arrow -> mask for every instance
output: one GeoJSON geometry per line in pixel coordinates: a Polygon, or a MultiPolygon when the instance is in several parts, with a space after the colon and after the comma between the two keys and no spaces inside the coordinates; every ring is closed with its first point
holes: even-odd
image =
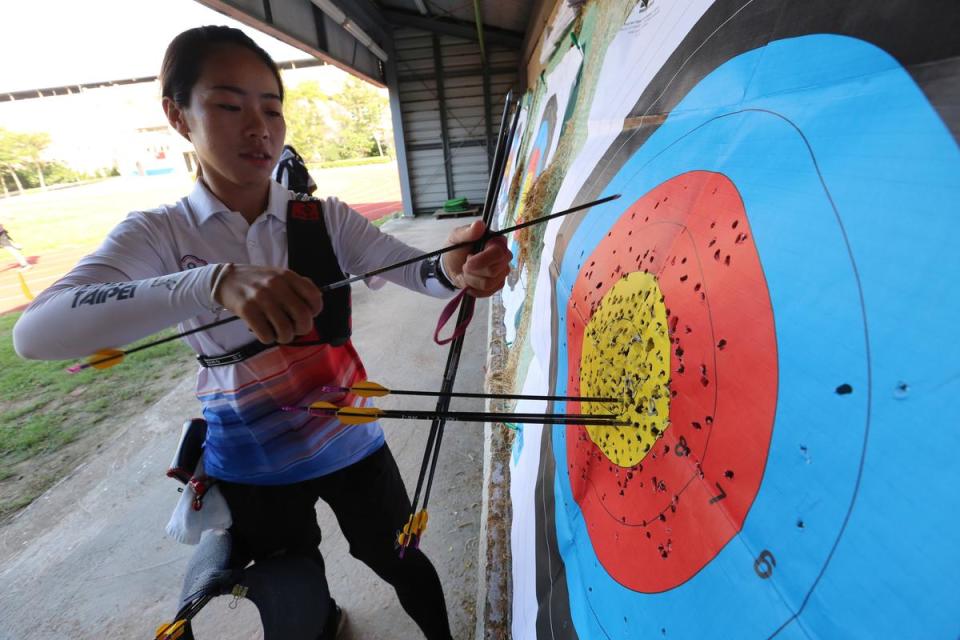
{"type": "MultiPolygon", "coordinates": [[[[217,593],[202,593],[209,585],[196,592],[190,599],[177,613],[173,622],[160,624],[155,633],[155,640],[180,640],[189,629],[188,624],[199,612],[202,608],[218,595],[217,593]]],[[[236,600],[246,597],[249,588],[237,582],[231,589],[230,593],[236,600]]]]}
{"type": "Polygon", "coordinates": [[[71,373],[76,373],[88,368],[93,368],[101,370],[110,368],[121,363],[126,356],[153,347],[202,331],[238,320],[239,316],[233,316],[205,325],[150,342],[127,350],[111,349],[100,350],[88,358],[87,362],[75,364],[66,370],[71,373]]]}
{"type": "Polygon", "coordinates": [[[178,640],[183,637],[188,628],[187,626],[190,621],[208,602],[215,597],[209,594],[200,596],[187,604],[178,612],[173,622],[160,624],[155,633],[155,640],[178,640]]]}
{"type": "MultiPolygon", "coordinates": [[[[127,350],[113,349],[104,349],[93,354],[85,362],[70,366],[66,371],[76,373],[88,368],[93,368],[101,370],[110,368],[121,363],[125,356],[181,338],[191,334],[207,330],[239,320],[240,316],[233,316],[204,325],[127,350]]],[[[376,275],[427,259],[458,249],[473,245],[479,241],[467,241],[452,245],[396,263],[319,287],[320,291],[325,292],[346,286],[354,282],[367,279],[376,275]]],[[[619,193],[601,199],[549,215],[536,218],[514,226],[494,232],[488,232],[480,238],[480,242],[484,242],[490,238],[509,233],[516,230],[537,224],[619,198],[619,193]]],[[[292,343],[286,346],[314,346],[315,342],[307,343],[292,343]]]]}
{"type": "Polygon", "coordinates": [[[330,291],[347,285],[357,281],[364,280],[382,273],[456,250],[486,242],[492,238],[509,234],[514,231],[535,225],[579,211],[615,200],[621,197],[621,194],[614,194],[558,212],[532,219],[519,224],[496,231],[487,231],[477,240],[466,241],[458,243],[395,263],[363,274],[354,276],[320,287],[320,291],[330,291]]]}
{"type": "MultiPolygon", "coordinates": [[[[411,513],[406,524],[398,534],[399,555],[402,559],[410,546],[417,548],[426,528],[428,504],[446,420],[440,415],[432,421],[411,505],[411,513]],[[423,504],[419,511],[421,492],[423,492],[423,504]]],[[[482,220],[488,230],[491,225],[496,201],[501,187],[506,166],[506,161],[518,124],[521,110],[518,102],[513,102],[512,91],[504,99],[504,108],[483,206],[482,220]],[[513,107],[513,117],[509,116],[513,107]]],[[[473,315],[475,300],[472,296],[461,296],[460,309],[455,326],[464,329],[464,333],[455,331],[451,340],[440,388],[441,393],[452,393],[459,364],[465,329],[473,315]]],[[[440,395],[436,407],[438,413],[449,409],[450,396],[440,395]]],[[[482,238],[472,246],[475,253],[483,249],[486,240],[482,238]]]]}
{"type": "Polygon", "coordinates": [[[306,406],[283,406],[282,411],[305,412],[315,416],[336,417],[344,424],[353,425],[369,423],[382,418],[408,420],[433,420],[440,419],[464,422],[508,422],[530,424],[573,424],[589,426],[628,426],[629,423],[619,421],[619,416],[612,414],[553,414],[490,412],[427,411],[421,410],[392,410],[373,407],[341,407],[329,402],[319,401],[306,406]]]}
{"type": "Polygon", "coordinates": [[[482,393],[430,391],[414,390],[390,389],[372,381],[362,381],[348,387],[325,385],[319,387],[318,390],[325,393],[352,393],[361,397],[383,397],[389,395],[400,395],[434,397],[449,397],[516,400],[536,400],[604,403],[617,403],[621,401],[615,398],[545,395],[482,393]]]}

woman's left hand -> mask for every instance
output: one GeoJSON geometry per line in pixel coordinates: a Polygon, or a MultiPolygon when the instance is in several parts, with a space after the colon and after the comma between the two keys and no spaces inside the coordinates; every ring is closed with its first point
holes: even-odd
{"type": "MultiPolygon", "coordinates": [[[[502,236],[496,236],[489,240],[482,251],[471,255],[469,246],[442,255],[444,272],[455,285],[475,297],[488,297],[503,287],[506,278],[510,271],[510,265],[513,255],[507,248],[507,240],[502,236]]],[[[471,224],[454,229],[448,239],[450,244],[479,240],[486,231],[483,222],[478,220],[471,224]]]]}

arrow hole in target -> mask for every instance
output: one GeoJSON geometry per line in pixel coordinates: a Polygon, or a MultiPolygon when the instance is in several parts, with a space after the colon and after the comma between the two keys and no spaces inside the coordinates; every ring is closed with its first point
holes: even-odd
{"type": "MultiPolygon", "coordinates": [[[[754,245],[737,235],[749,231],[741,199],[724,175],[696,172],[675,178],[633,204],[585,258],[567,298],[565,330],[557,333],[566,364],[567,392],[572,395],[617,395],[623,399],[624,418],[631,426],[619,433],[615,430],[568,429],[566,443],[571,491],[587,523],[591,544],[603,567],[620,583],[640,592],[657,593],[681,584],[708,563],[741,528],[758,487],[766,457],[766,446],[743,448],[744,436],[768,444],[776,395],[776,351],[769,297],[706,297],[706,292],[764,280],[754,245]],[[760,371],[762,383],[750,389],[750,403],[729,401],[737,371],[760,371]],[[699,207],[711,207],[710,217],[685,214],[699,207]],[[704,521],[724,523],[705,532],[704,521]],[[641,570],[657,561],[657,573],[641,570]],[[673,207],[674,194],[687,206],[673,207]],[[635,474],[635,481],[625,482],[627,473],[635,474]],[[737,337],[749,329],[748,341],[737,337]],[[712,217],[716,228],[706,231],[712,217]],[[736,260],[724,260],[732,251],[736,260]]],[[[594,407],[576,407],[588,414],[594,407]]]]}

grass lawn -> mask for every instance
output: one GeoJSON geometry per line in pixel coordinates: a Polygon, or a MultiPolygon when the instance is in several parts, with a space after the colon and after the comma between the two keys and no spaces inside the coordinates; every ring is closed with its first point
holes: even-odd
{"type": "Polygon", "coordinates": [[[41,255],[54,251],[75,248],[89,251],[97,247],[109,231],[131,211],[174,202],[190,191],[192,181],[186,174],[140,178],[128,177],[112,178],[86,185],[43,192],[35,190],[24,196],[0,199],[0,219],[26,255],[41,255]]]}
{"type": "Polygon", "coordinates": [[[195,372],[196,365],[191,350],[177,340],[132,356],[116,367],[100,371],[90,369],[71,375],[64,370],[69,363],[21,360],[13,350],[11,332],[19,314],[0,315],[0,523],[33,500],[65,475],[112,432],[126,427],[127,422],[169,390],[176,382],[195,372]]]}
{"type": "MultiPolygon", "coordinates": [[[[186,175],[111,178],[87,185],[45,192],[34,190],[27,195],[0,199],[0,219],[27,255],[42,255],[51,251],[73,248],[89,251],[96,248],[109,231],[131,211],[155,207],[164,203],[172,204],[192,189],[193,179],[186,175]]],[[[335,195],[350,205],[400,200],[400,190],[396,162],[361,166],[311,170],[319,187],[316,196],[335,195]]],[[[0,260],[8,258],[4,252],[0,260]]]]}

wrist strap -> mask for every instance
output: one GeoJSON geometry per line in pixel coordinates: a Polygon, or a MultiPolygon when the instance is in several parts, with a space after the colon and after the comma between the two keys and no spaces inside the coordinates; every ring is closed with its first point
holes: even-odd
{"type": "Polygon", "coordinates": [[[439,282],[448,288],[455,291],[459,289],[446,274],[443,263],[442,256],[437,256],[436,259],[437,264],[436,269],[437,278],[439,282]]]}
{"type": "Polygon", "coordinates": [[[217,301],[216,296],[219,287],[227,271],[233,267],[233,263],[224,263],[220,265],[215,274],[211,288],[211,301],[214,307],[218,308],[220,310],[224,309],[223,305],[217,301]]]}
{"type": "Polygon", "coordinates": [[[469,313],[460,324],[456,326],[450,337],[443,339],[439,339],[440,332],[457,310],[460,305],[465,301],[466,290],[461,290],[445,307],[442,312],[438,321],[434,334],[434,341],[439,345],[444,345],[449,343],[461,336],[464,335],[473,315],[473,306],[471,306],[469,313]]]}

